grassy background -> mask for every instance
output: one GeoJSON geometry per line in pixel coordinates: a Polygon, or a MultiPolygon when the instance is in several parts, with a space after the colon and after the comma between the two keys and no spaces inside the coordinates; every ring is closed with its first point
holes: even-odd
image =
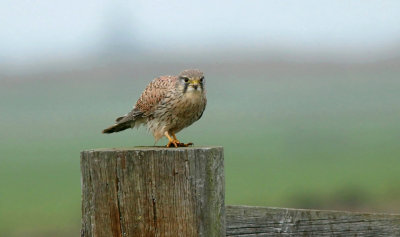
{"type": "MultiPolygon", "coordinates": [[[[398,65],[362,65],[348,66],[326,65],[235,64],[231,65],[199,65],[206,73],[209,103],[202,119],[177,135],[181,141],[192,141],[197,145],[221,145],[225,147],[226,203],[286,207],[400,212],[400,122],[400,72],[398,65]]],[[[111,135],[104,135],[99,132],[113,122],[115,117],[127,113],[147,83],[155,76],[166,73],[172,74],[189,65],[133,65],[125,64],[71,70],[45,71],[32,74],[8,76],[0,80],[0,232],[6,236],[77,236],[80,228],[80,183],[79,152],[84,149],[107,147],[130,147],[138,145],[153,145],[153,139],[144,128],[111,135]]]]}

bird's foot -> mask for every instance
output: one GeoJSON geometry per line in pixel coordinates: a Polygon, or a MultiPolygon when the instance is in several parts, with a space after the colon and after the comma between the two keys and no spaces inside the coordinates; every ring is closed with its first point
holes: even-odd
{"type": "Polygon", "coordinates": [[[170,140],[166,146],[167,148],[174,147],[178,147],[178,144],[180,144],[179,141],[175,140],[171,140],[171,142],[170,140]]]}
{"type": "Polygon", "coordinates": [[[183,147],[188,147],[193,145],[194,144],[190,142],[186,144],[184,143],[180,143],[180,146],[183,147]]]}
{"type": "Polygon", "coordinates": [[[188,147],[193,145],[193,143],[190,143],[192,142],[185,144],[186,143],[182,143],[177,140],[172,140],[174,141],[170,141],[166,146],[167,148],[174,147],[188,147]]]}

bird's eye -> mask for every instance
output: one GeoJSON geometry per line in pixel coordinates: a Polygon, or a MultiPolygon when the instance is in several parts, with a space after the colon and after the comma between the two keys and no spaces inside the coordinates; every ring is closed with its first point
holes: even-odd
{"type": "Polygon", "coordinates": [[[205,77],[201,77],[200,80],[201,84],[203,82],[204,78],[205,77]]]}
{"type": "Polygon", "coordinates": [[[184,78],[184,80],[186,83],[190,80],[188,78],[184,78]]]}

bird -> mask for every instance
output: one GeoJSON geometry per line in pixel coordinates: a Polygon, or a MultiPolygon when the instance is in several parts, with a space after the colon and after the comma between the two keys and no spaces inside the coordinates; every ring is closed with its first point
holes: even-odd
{"type": "Polygon", "coordinates": [[[131,128],[138,127],[141,125],[147,125],[148,130],[154,135],[155,143],[164,136],[168,139],[168,143],[165,147],[186,147],[194,144],[192,143],[182,143],[176,138],[176,133],[189,126],[201,118],[206,107],[207,103],[205,85],[205,80],[203,72],[198,69],[185,69],[176,76],[165,75],[156,78],[148,84],[133,108],[130,112],[116,119],[115,124],[103,130],[102,133],[108,134],[122,131],[131,128]]]}

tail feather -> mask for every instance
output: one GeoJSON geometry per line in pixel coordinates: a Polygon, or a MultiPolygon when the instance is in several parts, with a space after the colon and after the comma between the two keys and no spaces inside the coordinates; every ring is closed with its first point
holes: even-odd
{"type": "Polygon", "coordinates": [[[140,111],[136,109],[134,109],[129,113],[123,116],[117,118],[115,124],[103,130],[102,133],[112,133],[122,131],[129,128],[133,128],[135,126],[136,122],[138,122],[137,125],[138,126],[141,124],[142,118],[143,113],[140,111]]]}
{"type": "Polygon", "coordinates": [[[121,121],[122,119],[126,118],[127,115],[123,115],[125,116],[118,117],[116,120],[117,123],[121,121]]]}
{"type": "Polygon", "coordinates": [[[107,128],[102,131],[102,133],[112,133],[122,131],[126,129],[131,128],[134,126],[134,122],[132,121],[126,121],[128,122],[118,123],[107,128]]]}

